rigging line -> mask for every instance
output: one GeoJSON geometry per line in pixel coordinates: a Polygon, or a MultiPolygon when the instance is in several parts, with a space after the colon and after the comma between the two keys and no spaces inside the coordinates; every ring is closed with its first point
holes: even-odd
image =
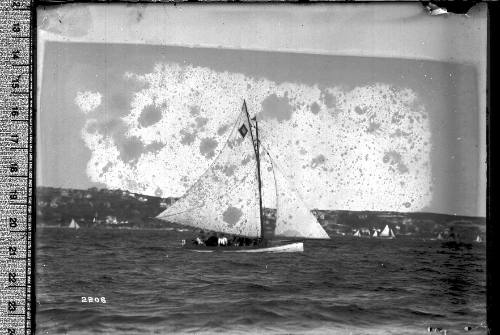
{"type": "MultiPolygon", "coordinates": [[[[294,192],[295,194],[298,198],[309,211],[311,211],[311,207],[304,201],[301,195],[297,190],[297,189],[292,181],[291,182],[287,176],[281,171],[285,171],[277,164],[276,160],[274,160],[270,154],[270,151],[263,146],[261,146],[263,150],[267,153],[272,163],[273,170],[275,167],[277,171],[280,172],[288,184],[290,191],[294,192]]],[[[274,174],[274,169],[273,172],[274,174]]]]}
{"type": "MultiPolygon", "coordinates": [[[[203,206],[192,207],[185,210],[170,214],[168,214],[161,216],[161,218],[165,218],[173,216],[187,212],[198,208],[202,208],[205,204],[201,205],[203,206]]],[[[169,208],[165,209],[166,210],[169,208]]],[[[159,217],[158,215],[157,217],[159,217]]]]}
{"type": "MultiPolygon", "coordinates": [[[[185,198],[190,191],[201,179],[207,172],[213,168],[218,159],[224,151],[227,146],[229,142],[229,140],[235,131],[242,115],[242,112],[240,112],[234,123],[233,127],[231,131],[227,137],[226,141],[222,149],[220,150],[218,154],[211,163],[189,188],[188,188],[182,196],[173,204],[171,206],[185,198]]],[[[161,214],[161,213],[155,217],[155,218],[159,218],[161,214]]],[[[164,210],[168,210],[168,208],[164,210]]]]}
{"type": "Polygon", "coordinates": [[[250,129],[250,133],[254,150],[257,166],[258,187],[259,195],[259,214],[261,233],[261,238],[263,239],[264,230],[263,223],[262,197],[261,184],[260,162],[259,149],[258,129],[257,126],[257,120],[255,117],[256,123],[256,135],[257,139],[255,141],[253,137],[252,126],[245,99],[242,106],[245,110],[250,129]]]}
{"type": "Polygon", "coordinates": [[[258,140],[256,141],[253,136],[252,128],[252,124],[250,120],[250,118],[246,104],[246,102],[244,99],[243,107],[245,111],[250,129],[249,131],[251,136],[252,142],[253,147],[256,160],[258,160],[258,154],[257,150],[256,143],[258,140]]]}

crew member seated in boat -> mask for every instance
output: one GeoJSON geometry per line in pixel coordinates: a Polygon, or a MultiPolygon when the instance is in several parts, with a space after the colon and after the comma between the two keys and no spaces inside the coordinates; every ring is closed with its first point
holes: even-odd
{"type": "Polygon", "coordinates": [[[218,246],[218,237],[216,236],[212,236],[210,237],[205,241],[205,245],[208,246],[218,246]]]}
{"type": "Polygon", "coordinates": [[[218,238],[218,245],[221,246],[227,246],[228,242],[227,238],[223,235],[222,236],[218,238]]]}
{"type": "Polygon", "coordinates": [[[229,243],[230,246],[240,246],[239,239],[239,237],[235,236],[234,236],[229,243]]]}
{"type": "Polygon", "coordinates": [[[199,236],[196,239],[197,244],[200,245],[205,245],[205,242],[204,242],[206,238],[205,234],[203,230],[200,230],[199,236]]]}
{"type": "Polygon", "coordinates": [[[191,242],[193,245],[197,245],[201,244],[199,242],[199,237],[195,237],[197,238],[193,238],[191,241],[191,242]]]}

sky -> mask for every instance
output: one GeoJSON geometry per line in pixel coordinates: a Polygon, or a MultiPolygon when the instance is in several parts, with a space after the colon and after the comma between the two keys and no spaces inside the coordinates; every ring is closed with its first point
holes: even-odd
{"type": "MultiPolygon", "coordinates": [[[[310,208],[349,210],[425,211],[465,215],[484,215],[484,208],[478,208],[478,199],[481,195],[479,165],[481,154],[479,106],[479,88],[477,68],[469,63],[405,58],[344,55],[325,55],[302,52],[231,50],[213,47],[190,47],[113,43],[79,43],[48,41],[43,46],[43,67],[39,100],[37,163],[37,185],[75,188],[104,187],[166,197],[181,196],[212,163],[222,148],[245,99],[251,116],[256,115],[260,123],[261,139],[284,175],[292,182],[310,208]]],[[[264,170],[264,186],[271,182],[269,171],[264,170]]]]}

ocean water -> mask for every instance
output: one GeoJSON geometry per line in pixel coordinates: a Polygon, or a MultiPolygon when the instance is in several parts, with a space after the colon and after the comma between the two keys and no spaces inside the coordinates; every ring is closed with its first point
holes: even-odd
{"type": "Polygon", "coordinates": [[[335,237],[327,241],[305,241],[305,253],[277,254],[198,253],[180,248],[179,240],[193,236],[188,232],[157,230],[73,230],[61,228],[43,228],[36,231],[36,330],[38,334],[206,334],[217,333],[240,334],[427,334],[429,326],[447,329],[447,334],[486,334],[486,300],[485,243],[474,244],[470,247],[448,248],[440,242],[402,237],[393,240],[335,237]],[[82,302],[82,297],[104,298],[106,303],[82,302]],[[474,327],[469,332],[463,329],[467,326],[474,327]]]}

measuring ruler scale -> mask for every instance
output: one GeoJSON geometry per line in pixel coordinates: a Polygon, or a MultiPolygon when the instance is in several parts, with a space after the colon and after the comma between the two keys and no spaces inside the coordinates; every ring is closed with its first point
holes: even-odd
{"type": "Polygon", "coordinates": [[[32,334],[32,318],[33,288],[32,281],[33,261],[32,245],[34,228],[33,224],[34,204],[33,162],[34,152],[34,115],[33,110],[34,82],[34,60],[33,56],[34,28],[32,21],[35,17],[35,11],[32,1],[14,0],[1,0],[0,5],[0,51],[1,61],[0,102],[1,106],[0,141],[0,222],[0,239],[1,243],[0,258],[0,285],[1,289],[0,302],[0,334],[32,334]]]}

